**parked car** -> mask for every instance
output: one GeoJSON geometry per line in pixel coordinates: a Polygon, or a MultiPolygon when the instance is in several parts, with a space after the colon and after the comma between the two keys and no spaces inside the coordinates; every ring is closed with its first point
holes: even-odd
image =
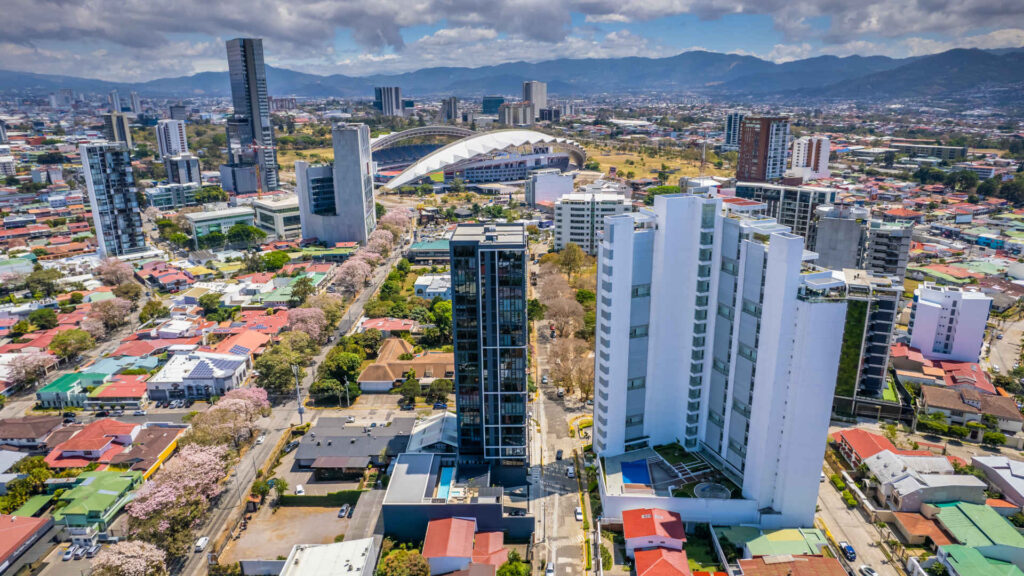
{"type": "Polygon", "coordinates": [[[96,418],[101,418],[109,416],[109,412],[104,410],[100,410],[95,413],[96,418]]]}
{"type": "Polygon", "coordinates": [[[558,461],[562,460],[563,456],[563,451],[562,449],[558,449],[556,452],[556,460],[558,461]]]}
{"type": "Polygon", "coordinates": [[[448,407],[446,403],[440,402],[438,402],[433,405],[433,409],[438,410],[447,410],[448,407]]]}
{"type": "Polygon", "coordinates": [[[266,436],[261,434],[261,435],[256,438],[255,443],[258,445],[263,444],[265,440],[266,436]]]}
{"type": "Polygon", "coordinates": [[[838,544],[841,552],[847,560],[851,562],[856,559],[856,555],[855,551],[851,545],[845,541],[840,541],[838,544]]]}
{"type": "Polygon", "coordinates": [[[145,410],[135,410],[133,413],[134,416],[145,416],[147,415],[147,411],[145,410]]]}
{"type": "Polygon", "coordinates": [[[347,514],[347,518],[351,518],[354,512],[355,505],[354,507],[354,505],[350,507],[347,514]]]}
{"type": "Polygon", "coordinates": [[[205,536],[201,536],[195,543],[194,548],[194,552],[199,553],[204,551],[209,542],[209,538],[205,536]]]}
{"type": "Polygon", "coordinates": [[[581,507],[576,507],[574,511],[576,521],[578,521],[582,522],[583,520],[583,512],[581,507]]]}
{"type": "Polygon", "coordinates": [[[111,416],[117,417],[122,416],[124,415],[124,411],[120,409],[118,409],[111,412],[111,416]]]}
{"type": "Polygon", "coordinates": [[[76,413],[72,411],[66,411],[64,412],[63,412],[62,416],[67,417],[72,417],[72,418],[76,416],[76,413]]]}
{"type": "Polygon", "coordinates": [[[284,449],[284,453],[288,453],[293,450],[298,446],[299,442],[297,441],[292,441],[287,444],[284,449]]]}
{"type": "Polygon", "coordinates": [[[73,556],[75,560],[81,559],[86,557],[87,548],[83,546],[78,546],[73,556]]]}
{"type": "Polygon", "coordinates": [[[566,476],[569,478],[575,478],[575,469],[573,465],[569,465],[566,470],[566,476]]]}
{"type": "Polygon", "coordinates": [[[548,378],[547,374],[543,374],[542,377],[541,381],[543,385],[549,384],[548,383],[548,378]]]}
{"type": "Polygon", "coordinates": [[[77,549],[77,546],[73,545],[66,548],[62,556],[62,561],[67,561],[72,560],[77,549]]]}
{"type": "Polygon", "coordinates": [[[414,402],[410,402],[401,406],[401,410],[406,411],[416,410],[415,409],[415,404],[414,402]]]}
{"type": "Polygon", "coordinates": [[[355,418],[354,416],[348,416],[346,419],[346,423],[354,423],[356,419],[355,418]]]}
{"type": "Polygon", "coordinates": [[[545,574],[545,576],[554,576],[555,574],[555,566],[553,562],[549,562],[546,567],[545,574]]]}
{"type": "Polygon", "coordinates": [[[340,508],[338,515],[338,518],[343,518],[347,516],[350,510],[351,506],[347,503],[340,508]]]}
{"type": "Polygon", "coordinates": [[[305,493],[304,489],[302,485],[297,485],[295,490],[295,494],[298,495],[304,495],[305,493]]]}
{"type": "Polygon", "coordinates": [[[86,552],[86,557],[93,558],[98,552],[102,547],[98,544],[93,544],[86,552]]]}
{"type": "Polygon", "coordinates": [[[862,576],[878,576],[878,574],[872,567],[865,565],[859,566],[859,571],[862,576]]]}
{"type": "Polygon", "coordinates": [[[563,388],[559,387],[557,390],[557,394],[556,394],[558,398],[563,398],[565,394],[565,390],[563,388]]]}

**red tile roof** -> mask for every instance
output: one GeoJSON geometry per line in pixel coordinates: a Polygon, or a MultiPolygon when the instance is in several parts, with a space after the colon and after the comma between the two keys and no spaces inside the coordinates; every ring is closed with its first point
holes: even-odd
{"type": "Polygon", "coordinates": [[[476,527],[475,520],[460,518],[449,518],[429,521],[427,528],[422,553],[423,558],[437,558],[446,557],[471,558],[473,554],[473,538],[476,527]]]}
{"type": "Polygon", "coordinates": [[[480,564],[489,564],[497,567],[503,564],[508,558],[508,551],[504,546],[504,532],[484,532],[486,533],[476,533],[473,548],[472,562],[480,564]]]}
{"type": "Polygon", "coordinates": [[[225,354],[235,354],[252,355],[265,346],[270,341],[271,336],[265,333],[254,330],[247,329],[225,339],[213,347],[212,351],[225,354]]]}
{"type": "Polygon", "coordinates": [[[15,553],[49,522],[49,518],[42,518],[0,515],[0,564],[4,564],[8,561],[12,560],[15,553]]]}
{"type": "Polygon", "coordinates": [[[924,450],[899,450],[888,439],[881,435],[872,433],[858,428],[837,431],[832,437],[838,442],[845,440],[860,460],[864,460],[887,449],[895,454],[909,456],[930,456],[931,452],[924,450]]]}
{"type": "Polygon", "coordinates": [[[114,379],[95,393],[95,397],[100,398],[141,398],[146,392],[146,386],[145,381],[149,375],[116,375],[114,379]]]}
{"type": "Polygon", "coordinates": [[[744,576],[849,576],[837,559],[828,557],[804,555],[787,557],[781,556],[763,556],[752,559],[745,559],[739,560],[739,565],[744,576]]]}
{"type": "Polygon", "coordinates": [[[139,425],[110,419],[101,419],[93,422],[81,428],[69,438],[55,446],[45,458],[46,463],[52,468],[72,468],[86,466],[92,462],[109,463],[112,458],[123,451],[124,446],[114,441],[116,436],[131,435],[139,425]],[[103,450],[99,458],[86,458],[78,456],[64,456],[64,452],[95,451],[103,450]]]}
{"type": "Polygon", "coordinates": [[[369,318],[361,324],[362,330],[375,329],[382,331],[410,331],[414,329],[416,325],[415,321],[407,319],[387,318],[369,318]]]}
{"type": "Polygon", "coordinates": [[[684,551],[669,550],[659,548],[650,550],[639,550],[635,552],[635,564],[637,576],[692,576],[687,557],[684,551]]]}
{"type": "Polygon", "coordinates": [[[682,541],[686,541],[685,530],[679,514],[657,508],[625,510],[622,514],[624,536],[627,540],[632,538],[658,536],[682,541]]]}

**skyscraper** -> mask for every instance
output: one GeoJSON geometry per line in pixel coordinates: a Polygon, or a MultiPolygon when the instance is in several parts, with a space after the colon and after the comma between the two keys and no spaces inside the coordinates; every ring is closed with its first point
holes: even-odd
{"type": "Polygon", "coordinates": [[[235,38],[226,43],[234,114],[227,123],[228,164],[254,164],[258,165],[263,191],[276,190],[279,185],[276,150],[270,112],[262,43],[260,38],[235,38]]]}
{"type": "Polygon", "coordinates": [[[169,115],[171,119],[176,120],[186,121],[188,117],[188,109],[186,106],[179,104],[169,106],[169,115]]]}
{"type": "Polygon", "coordinates": [[[533,103],[535,114],[542,109],[547,108],[547,87],[546,83],[538,81],[525,81],[523,84],[523,100],[533,103]]]}
{"type": "Polygon", "coordinates": [[[7,144],[8,142],[7,127],[6,123],[2,120],[0,120],[0,144],[7,144]]]}
{"type": "Polygon", "coordinates": [[[158,144],[158,150],[161,157],[175,156],[188,153],[189,151],[185,126],[185,122],[180,120],[168,119],[159,120],[155,128],[158,144]]]}
{"type": "Polygon", "coordinates": [[[739,151],[740,139],[741,126],[745,116],[744,112],[734,111],[726,115],[724,130],[724,142],[722,147],[723,151],[739,151]]]}
{"type": "Polygon", "coordinates": [[[108,94],[108,102],[109,108],[111,112],[121,112],[121,103],[119,94],[116,89],[112,89],[108,94]]]}
{"type": "Polygon", "coordinates": [[[493,95],[489,96],[484,96],[482,100],[482,114],[488,115],[497,114],[501,105],[505,103],[505,98],[502,96],[493,95]]]}
{"type": "Polygon", "coordinates": [[[439,117],[441,123],[452,123],[457,122],[459,118],[458,113],[458,99],[454,96],[442,99],[441,103],[440,118],[439,117]]]}
{"type": "Polygon", "coordinates": [[[825,270],[808,269],[803,262],[804,241],[774,220],[743,215],[749,203],[724,201],[714,196],[681,194],[656,197],[653,211],[608,217],[598,258],[594,451],[604,457],[676,441],[689,451],[699,450],[725,475],[741,487],[742,498],[755,501],[762,526],[810,526],[814,517],[818,481],[833,395],[846,308],[844,282],[825,270]]]}
{"type": "Polygon", "coordinates": [[[836,389],[833,409],[836,413],[853,414],[855,409],[855,398],[860,397],[878,398],[887,382],[887,371],[891,344],[902,291],[902,282],[894,278],[877,276],[865,270],[847,268],[842,271],[847,287],[848,311],[843,330],[843,348],[837,373],[836,389]]]}
{"type": "Polygon", "coordinates": [[[142,109],[141,100],[137,92],[131,90],[130,95],[130,102],[131,112],[134,114],[142,114],[142,109]]]}
{"type": "Polygon", "coordinates": [[[528,336],[526,301],[527,241],[524,224],[463,224],[457,228],[450,241],[450,252],[453,298],[452,316],[454,343],[459,451],[461,457],[480,461],[526,462],[528,456],[526,426],[527,380],[526,376],[528,336]]]}
{"type": "Polygon", "coordinates": [[[163,159],[167,181],[170,183],[182,184],[189,183],[202,184],[199,159],[195,156],[186,152],[178,155],[166,156],[163,159]]]}
{"type": "Polygon", "coordinates": [[[333,164],[313,166],[301,161],[296,162],[296,191],[299,201],[302,237],[306,239],[315,238],[331,247],[337,242],[354,242],[365,243],[376,226],[376,213],[373,184],[369,129],[366,125],[338,123],[333,126],[332,133],[335,160],[333,164]]]}
{"type": "Polygon", "coordinates": [[[144,251],[147,249],[131,166],[131,157],[127,146],[121,143],[105,144],[84,144],[80,146],[80,154],[98,242],[98,250],[101,256],[120,256],[144,251]]]}
{"type": "Polygon", "coordinates": [[[791,171],[805,181],[815,180],[829,177],[830,173],[828,166],[830,153],[830,138],[819,136],[804,136],[794,141],[791,171]]]}
{"type": "Polygon", "coordinates": [[[393,87],[374,87],[375,97],[373,106],[385,116],[404,116],[404,107],[400,87],[395,86],[393,87]]]}
{"type": "Polygon", "coordinates": [[[129,149],[134,148],[131,134],[129,118],[126,114],[119,112],[112,112],[103,115],[105,137],[111,142],[116,142],[125,143],[129,149]]]}
{"type": "Polygon", "coordinates": [[[790,139],[789,119],[785,117],[747,117],[742,120],[741,127],[736,178],[741,181],[764,182],[781,179],[786,171],[790,139]]]}
{"type": "Polygon", "coordinates": [[[815,222],[815,211],[818,206],[835,203],[839,190],[831,188],[804,186],[791,186],[741,181],[736,184],[735,193],[737,197],[764,203],[766,207],[764,214],[775,219],[781,224],[790,228],[792,233],[797,234],[807,239],[812,238],[815,222]]]}

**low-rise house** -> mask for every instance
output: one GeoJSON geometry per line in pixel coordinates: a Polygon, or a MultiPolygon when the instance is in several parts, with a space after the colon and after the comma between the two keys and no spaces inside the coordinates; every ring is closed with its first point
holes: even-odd
{"type": "Polygon", "coordinates": [[[996,394],[995,388],[985,370],[978,363],[951,361],[935,361],[926,359],[920,351],[905,344],[896,344],[891,347],[890,358],[897,375],[901,382],[908,383],[912,382],[927,386],[936,386],[959,390],[976,390],[984,394],[996,394]]]}
{"type": "Polygon", "coordinates": [[[949,573],[953,576],[1024,576],[1024,572],[1014,564],[989,558],[973,547],[955,544],[942,546],[938,549],[937,560],[949,569],[949,573]]]}
{"type": "Polygon", "coordinates": [[[130,409],[134,410],[142,408],[147,402],[146,375],[116,375],[96,387],[89,393],[84,403],[84,408],[97,410],[110,409],[130,409]]]}
{"type": "Polygon", "coordinates": [[[141,472],[94,471],[81,473],[77,478],[62,479],[47,482],[48,492],[62,488],[66,490],[57,498],[64,506],[55,509],[53,517],[55,524],[69,527],[73,544],[90,545],[95,542],[100,532],[106,532],[116,516],[130,500],[132,492],[143,482],[143,476],[141,472]]]}
{"type": "Polygon", "coordinates": [[[837,559],[827,556],[762,556],[755,558],[738,560],[742,576],[848,576],[846,571],[837,559]]]}
{"type": "Polygon", "coordinates": [[[300,468],[313,469],[318,479],[331,479],[361,476],[368,466],[386,467],[392,459],[406,450],[415,418],[397,418],[388,426],[370,427],[347,424],[343,418],[322,418],[317,421],[317,426],[301,439],[295,454],[295,462],[300,468]]]}
{"type": "Polygon", "coordinates": [[[179,439],[189,430],[189,425],[185,424],[163,423],[149,422],[143,425],[130,446],[126,447],[122,452],[114,456],[111,460],[112,466],[125,467],[132,471],[141,472],[144,479],[149,479],[171,456],[175,452],[179,439]]]}
{"type": "Polygon", "coordinates": [[[1024,506],[1024,462],[1013,460],[1004,456],[974,456],[971,462],[972,466],[982,471],[988,480],[1005,499],[1019,507],[1024,506]]]}
{"type": "Polygon", "coordinates": [[[425,535],[422,556],[428,560],[432,575],[447,574],[468,569],[474,565],[489,565],[491,573],[507,560],[508,552],[503,543],[504,536],[503,532],[477,532],[477,524],[474,518],[453,517],[433,520],[428,523],[425,535]]]}
{"type": "MultiPolygon", "coordinates": [[[[999,430],[1007,436],[1013,436],[1019,433],[1024,425],[1024,416],[1017,407],[1015,398],[980,393],[973,390],[957,390],[927,386],[921,388],[920,406],[927,413],[942,412],[951,424],[964,425],[970,422],[981,422],[984,416],[990,416],[994,418],[999,430]]],[[[980,440],[981,429],[972,430],[972,439],[980,440]]]]}
{"type": "Polygon", "coordinates": [[[973,548],[986,558],[1012,564],[1020,568],[1024,565],[1024,536],[1016,530],[1010,522],[989,506],[960,502],[948,502],[924,511],[926,515],[933,514],[942,527],[958,544],[973,548]]]}
{"type": "Polygon", "coordinates": [[[824,534],[818,529],[811,528],[807,529],[784,529],[765,532],[756,537],[746,541],[743,546],[743,558],[751,558],[766,556],[811,556],[824,554],[824,549],[828,547],[828,542],[824,534]]]}
{"type": "Polygon", "coordinates": [[[445,300],[452,300],[451,275],[446,273],[444,274],[427,274],[418,277],[414,284],[414,292],[416,296],[426,299],[431,300],[437,296],[445,300]]]}
{"type": "Polygon", "coordinates": [[[661,548],[644,550],[637,550],[635,554],[635,567],[637,576],[694,576],[689,567],[689,561],[684,551],[661,548]]]}
{"type": "Polygon", "coordinates": [[[392,389],[395,385],[404,381],[406,373],[413,369],[421,386],[427,386],[437,378],[450,379],[454,377],[454,353],[431,351],[413,354],[414,346],[402,338],[388,338],[382,343],[376,362],[366,367],[357,379],[363,392],[386,392],[392,389]]]}
{"type": "Polygon", "coordinates": [[[876,497],[879,503],[896,511],[913,512],[920,510],[921,504],[957,500],[983,504],[987,498],[985,492],[986,484],[975,476],[954,474],[953,468],[946,458],[937,456],[911,456],[895,454],[887,450],[864,460],[873,481],[877,482],[876,497]]]}
{"type": "Polygon", "coordinates": [[[52,468],[79,468],[94,464],[109,464],[117,454],[119,454],[134,441],[141,428],[139,424],[118,421],[113,419],[103,418],[84,425],[77,425],[66,427],[72,433],[69,438],[55,445],[45,458],[46,463],[52,468]]]}
{"type": "Polygon", "coordinates": [[[370,329],[375,329],[381,332],[385,338],[396,336],[400,332],[406,332],[413,333],[418,331],[418,323],[414,320],[410,319],[388,318],[367,318],[360,323],[357,331],[360,333],[370,329]]]}
{"type": "Polygon", "coordinates": [[[920,450],[915,451],[909,450],[899,450],[885,437],[879,434],[875,434],[863,429],[853,428],[854,429],[841,430],[833,434],[833,439],[837,444],[838,449],[844,458],[853,468],[857,468],[867,459],[883,451],[887,450],[895,454],[914,456],[929,456],[931,452],[920,450]]]}
{"type": "Polygon", "coordinates": [[[63,374],[52,382],[37,390],[36,397],[41,407],[51,408],[84,407],[85,402],[88,398],[88,388],[97,386],[103,382],[107,375],[88,372],[63,374]]]}
{"type": "Polygon", "coordinates": [[[458,448],[458,419],[456,413],[445,410],[434,414],[416,422],[410,436],[407,451],[417,453],[421,452],[434,453],[456,453],[458,448]]]}
{"type": "Polygon", "coordinates": [[[62,426],[62,418],[58,416],[47,416],[27,416],[0,420],[0,445],[12,446],[20,449],[35,450],[45,448],[48,439],[53,432],[62,426]]]}
{"type": "Polygon", "coordinates": [[[241,561],[243,574],[272,574],[276,576],[374,576],[381,538],[373,537],[326,544],[300,544],[294,546],[286,559],[275,564],[273,561],[241,561]],[[256,571],[248,568],[255,563],[259,564],[256,571]],[[260,571],[265,565],[271,571],[260,571]]]}
{"type": "Polygon", "coordinates": [[[664,548],[672,550],[682,550],[686,539],[684,526],[678,513],[668,511],[656,508],[645,508],[622,511],[623,532],[626,543],[626,555],[632,558],[636,550],[650,548],[664,548]]]}
{"type": "Polygon", "coordinates": [[[176,354],[170,358],[161,370],[146,382],[147,394],[151,400],[158,401],[181,399],[207,399],[213,396],[221,396],[228,392],[245,384],[251,374],[251,362],[248,356],[202,352],[186,352],[176,354]]]}

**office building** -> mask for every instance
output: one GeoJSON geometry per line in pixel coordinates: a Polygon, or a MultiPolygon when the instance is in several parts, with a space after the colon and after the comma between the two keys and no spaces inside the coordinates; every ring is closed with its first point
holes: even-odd
{"type": "Polygon", "coordinates": [[[537,203],[553,203],[562,196],[573,192],[574,177],[570,174],[563,173],[559,168],[548,168],[531,171],[525,183],[525,200],[530,207],[537,207],[537,203]]]}
{"type": "Polygon", "coordinates": [[[736,184],[735,193],[736,197],[764,203],[766,207],[764,215],[776,219],[778,223],[791,229],[791,232],[808,239],[812,236],[815,222],[815,211],[819,205],[834,204],[839,190],[828,188],[800,186],[791,186],[741,181],[736,184]]]}
{"type": "Polygon", "coordinates": [[[174,120],[187,121],[188,117],[188,108],[183,105],[180,104],[176,105],[171,105],[169,108],[169,113],[170,119],[174,120]]]}
{"type": "Polygon", "coordinates": [[[896,142],[894,141],[890,143],[890,147],[901,153],[916,157],[937,158],[950,162],[962,160],[966,157],[969,149],[965,146],[948,146],[920,143],[914,143],[896,142]]]}
{"type": "Polygon", "coordinates": [[[526,230],[524,224],[458,225],[450,241],[451,272],[453,293],[453,322],[459,453],[462,458],[480,461],[527,462],[527,421],[526,417],[528,328],[526,306],[527,242],[526,230]]]}
{"type": "Polygon", "coordinates": [[[913,232],[913,225],[908,222],[885,222],[874,220],[869,223],[867,233],[867,244],[863,254],[863,258],[859,267],[866,269],[877,275],[897,277],[902,282],[905,278],[913,232]]]}
{"type": "Polygon", "coordinates": [[[255,164],[239,164],[223,164],[219,167],[221,186],[223,190],[239,195],[254,194],[259,191],[259,181],[255,164]]]}
{"type": "Polygon", "coordinates": [[[201,188],[195,183],[168,183],[150,187],[144,190],[149,205],[160,210],[171,210],[198,205],[194,195],[201,188]]]}
{"type": "Polygon", "coordinates": [[[915,289],[909,325],[910,337],[910,347],[918,349],[927,360],[947,360],[977,363],[979,359],[984,340],[985,331],[992,302],[992,298],[980,292],[964,290],[958,287],[937,285],[929,281],[915,289]]]}
{"type": "Polygon", "coordinates": [[[226,235],[232,226],[239,224],[254,226],[254,212],[252,207],[246,206],[241,206],[219,210],[189,213],[185,215],[195,239],[195,248],[198,249],[198,239],[212,233],[218,233],[226,235]]]}
{"type": "Polygon", "coordinates": [[[121,112],[121,102],[119,94],[117,90],[113,88],[108,94],[108,105],[111,112],[121,112]]]}
{"type": "Polygon", "coordinates": [[[342,242],[352,242],[365,243],[376,226],[376,218],[369,130],[366,125],[338,123],[333,126],[332,133],[335,163],[327,165],[310,166],[307,162],[296,162],[296,192],[300,209],[302,237],[307,240],[316,239],[329,246],[342,242]]]}
{"type": "Polygon", "coordinates": [[[505,103],[505,98],[502,96],[491,95],[493,96],[484,96],[482,100],[482,108],[481,113],[484,115],[496,115],[498,112],[501,105],[505,103]]]}
{"type": "Polygon", "coordinates": [[[535,106],[532,102],[503,103],[499,108],[498,115],[498,122],[507,126],[528,126],[533,124],[535,119],[535,106]]]}
{"type": "Polygon", "coordinates": [[[125,143],[129,149],[134,149],[130,127],[130,122],[127,115],[119,112],[112,112],[103,115],[105,136],[108,141],[118,143],[125,143]]]}
{"type": "Polygon", "coordinates": [[[745,116],[741,124],[739,151],[736,176],[738,181],[765,182],[778,180],[783,177],[786,169],[790,142],[790,130],[789,119],[785,117],[755,117],[745,116]]]}
{"type": "Polygon", "coordinates": [[[726,115],[724,130],[724,140],[722,148],[723,151],[738,151],[740,147],[740,138],[741,126],[745,116],[744,112],[733,111],[726,115]]]}
{"type": "Polygon", "coordinates": [[[561,196],[554,204],[554,250],[559,251],[570,243],[574,243],[591,255],[596,255],[600,237],[604,229],[605,217],[624,213],[630,211],[630,205],[624,196],[616,194],[588,193],[572,193],[561,196]]]}
{"type": "Polygon", "coordinates": [[[547,84],[539,81],[525,81],[523,84],[523,94],[522,101],[532,103],[535,113],[540,110],[548,107],[547,102],[547,84]]]}
{"type": "Polygon", "coordinates": [[[8,144],[7,125],[3,120],[0,120],[0,144],[8,144]]]}
{"type": "Polygon", "coordinates": [[[255,225],[266,232],[270,236],[280,240],[291,240],[301,237],[301,223],[299,202],[295,194],[288,194],[261,198],[254,201],[252,205],[255,213],[255,225]]]}
{"type": "Polygon", "coordinates": [[[830,138],[819,136],[805,136],[794,140],[791,171],[794,176],[802,178],[804,182],[830,177],[830,172],[828,167],[830,152],[830,138]]]}
{"type": "Polygon", "coordinates": [[[878,398],[887,384],[887,370],[891,345],[902,292],[902,283],[893,278],[873,275],[868,271],[847,268],[835,274],[842,274],[847,286],[847,312],[843,332],[843,345],[837,372],[834,411],[838,413],[854,414],[853,400],[858,397],[878,398]]]}
{"type": "Polygon", "coordinates": [[[544,108],[539,111],[539,119],[542,121],[555,122],[559,122],[561,118],[561,113],[560,109],[556,108],[544,108]]]}
{"type": "Polygon", "coordinates": [[[185,122],[181,120],[166,119],[159,120],[155,128],[159,153],[162,158],[170,156],[178,156],[189,152],[185,122]]]}
{"type": "MultiPolygon", "coordinates": [[[[795,527],[812,525],[841,341],[840,327],[846,315],[845,284],[830,272],[804,264],[804,240],[773,220],[743,214],[757,206],[749,202],[725,202],[721,197],[677,194],[657,196],[651,210],[607,218],[598,257],[594,437],[594,450],[604,461],[631,451],[676,442],[688,451],[698,451],[740,488],[746,512],[739,514],[740,505],[714,513],[718,500],[708,499],[691,509],[722,521],[758,522],[763,526],[795,527]]],[[[606,514],[618,514],[630,494],[621,494],[605,503],[606,514]]],[[[627,482],[624,463],[620,481],[627,482]]],[[[649,507],[651,495],[641,498],[649,507]]]]}
{"type": "Polygon", "coordinates": [[[130,95],[130,109],[133,114],[141,114],[143,110],[140,97],[137,92],[131,90],[130,95]]]}
{"type": "Polygon", "coordinates": [[[93,218],[99,254],[104,257],[116,257],[146,251],[147,248],[131,165],[130,151],[126,145],[118,143],[106,144],[84,144],[80,146],[80,156],[93,218]]]}
{"type": "Polygon", "coordinates": [[[167,182],[179,184],[190,183],[202,184],[199,158],[189,153],[176,155],[163,158],[167,182]]]}
{"type": "Polygon", "coordinates": [[[816,222],[812,227],[808,239],[808,247],[819,255],[816,262],[819,266],[835,270],[856,269],[860,267],[867,240],[866,224],[870,221],[870,210],[864,207],[839,204],[817,206],[815,210],[816,222]]]}
{"type": "Polygon", "coordinates": [[[458,99],[454,96],[444,98],[441,102],[441,107],[439,119],[440,123],[455,123],[459,121],[458,108],[458,99]]]}
{"type": "Polygon", "coordinates": [[[394,86],[390,87],[374,87],[374,106],[383,116],[404,116],[404,104],[401,95],[401,87],[394,86]]]}
{"type": "Polygon", "coordinates": [[[278,178],[277,157],[270,111],[263,52],[262,39],[238,38],[226,42],[233,107],[233,114],[227,123],[228,164],[257,164],[261,187],[264,191],[277,190],[279,183],[278,178]]]}

